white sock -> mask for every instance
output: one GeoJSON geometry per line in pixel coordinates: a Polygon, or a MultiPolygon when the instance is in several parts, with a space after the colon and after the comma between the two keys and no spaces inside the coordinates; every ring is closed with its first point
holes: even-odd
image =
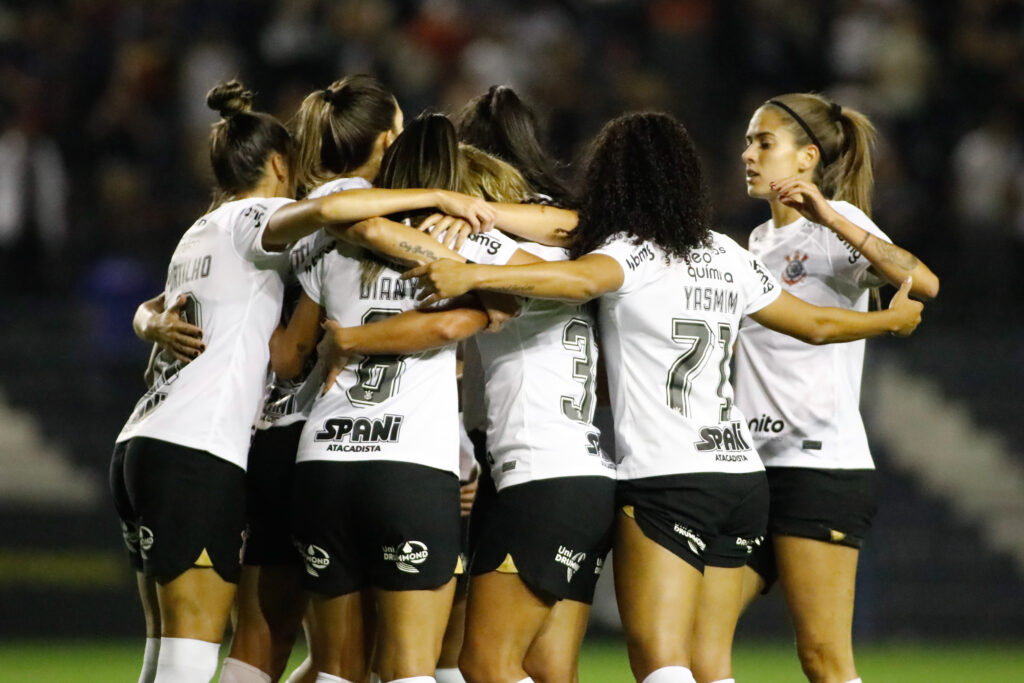
{"type": "Polygon", "coordinates": [[[863,683],[861,678],[859,677],[851,680],[846,683],[863,683]]]}
{"type": "Polygon", "coordinates": [[[308,655],[293,672],[289,676],[285,683],[298,683],[305,676],[312,666],[311,658],[308,655]]]}
{"type": "Polygon", "coordinates": [[[644,679],[642,683],[696,683],[691,671],[689,668],[681,666],[666,666],[658,669],[652,672],[644,679]]]}
{"type": "Polygon", "coordinates": [[[154,683],[208,683],[216,672],[219,656],[219,644],[193,639],[165,637],[161,639],[154,683]]]}
{"type": "Polygon", "coordinates": [[[369,678],[369,683],[382,683],[380,676],[375,672],[371,672],[369,678]]]}
{"type": "Polygon", "coordinates": [[[153,683],[156,673],[157,662],[160,645],[160,638],[154,637],[147,637],[144,652],[142,667],[138,683],[153,683]]]}
{"type": "Polygon", "coordinates": [[[721,679],[717,681],[711,682],[714,683],[736,683],[734,678],[729,678],[727,679],[721,679]]]}
{"type": "Polygon", "coordinates": [[[436,669],[434,678],[439,683],[466,683],[465,679],[458,668],[440,668],[436,669]]]}
{"type": "Polygon", "coordinates": [[[319,672],[315,680],[315,683],[346,683],[343,679],[337,676],[330,675],[322,672],[319,672]]]}
{"type": "Polygon", "coordinates": [[[219,683],[271,683],[271,676],[258,668],[240,660],[229,657],[225,659],[221,671],[219,683]]]}
{"type": "Polygon", "coordinates": [[[399,679],[394,679],[389,683],[433,683],[436,679],[432,676],[418,676],[414,677],[410,677],[399,679]]]}
{"type": "Polygon", "coordinates": [[[516,683],[535,683],[531,676],[526,678],[522,679],[516,683]]]}

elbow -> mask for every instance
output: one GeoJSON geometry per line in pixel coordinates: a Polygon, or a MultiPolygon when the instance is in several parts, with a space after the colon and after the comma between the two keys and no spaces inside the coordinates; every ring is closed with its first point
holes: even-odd
{"type": "Polygon", "coordinates": [[[927,301],[935,299],[938,295],[940,287],[939,279],[933,275],[919,284],[915,282],[913,289],[913,293],[916,298],[927,301]]]}
{"type": "Polygon", "coordinates": [[[435,324],[435,335],[437,339],[445,344],[455,343],[471,336],[484,329],[489,324],[489,318],[486,312],[478,309],[461,309],[444,316],[442,320],[438,320],[435,324]]]}

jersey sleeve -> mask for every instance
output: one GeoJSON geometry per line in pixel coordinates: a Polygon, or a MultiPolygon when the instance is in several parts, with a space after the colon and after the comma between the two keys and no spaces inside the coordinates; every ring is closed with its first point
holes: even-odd
{"type": "Polygon", "coordinates": [[[661,251],[649,242],[634,244],[624,235],[615,236],[610,242],[589,253],[605,255],[615,260],[623,270],[623,285],[617,290],[617,294],[626,294],[643,284],[646,280],[650,270],[661,251]]]}
{"type": "Polygon", "coordinates": [[[302,266],[296,268],[295,273],[298,281],[306,295],[314,302],[322,306],[324,302],[322,296],[322,289],[325,276],[326,256],[329,251],[334,248],[334,241],[327,238],[322,231],[315,240],[297,245],[306,247],[306,251],[302,256],[302,266]]]}
{"type": "Polygon", "coordinates": [[[279,208],[295,200],[279,197],[268,197],[259,199],[241,208],[232,223],[230,228],[234,247],[239,256],[261,268],[269,268],[280,269],[287,261],[281,252],[269,251],[262,246],[262,239],[270,218],[279,208]]]}
{"type": "Polygon", "coordinates": [[[506,265],[512,256],[519,247],[519,243],[498,230],[492,230],[487,232],[471,234],[457,251],[470,262],[487,265],[506,265]]]}
{"type": "Polygon", "coordinates": [[[743,294],[743,301],[745,302],[744,315],[755,313],[775,301],[781,293],[781,287],[777,280],[759,258],[748,251],[736,245],[741,263],[738,273],[737,281],[743,294]]]}
{"type": "MultiPolygon", "coordinates": [[[[836,275],[853,286],[864,289],[884,285],[887,281],[872,270],[870,262],[856,248],[829,231],[832,235],[830,242],[830,258],[834,266],[836,275]]],[[[844,218],[867,231],[877,238],[891,243],[890,239],[862,210],[847,202],[836,202],[832,205],[844,218]]]]}

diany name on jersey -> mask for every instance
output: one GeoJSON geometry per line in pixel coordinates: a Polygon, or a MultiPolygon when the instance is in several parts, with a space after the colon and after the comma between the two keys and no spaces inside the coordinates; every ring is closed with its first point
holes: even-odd
{"type": "Polygon", "coordinates": [[[380,443],[397,443],[400,438],[400,430],[404,417],[397,415],[387,415],[380,419],[342,417],[327,419],[324,423],[322,429],[315,434],[314,440],[318,442],[329,441],[343,442],[347,440],[351,444],[368,444],[368,446],[343,446],[334,443],[327,449],[332,451],[361,452],[369,450],[378,451],[380,443]]]}
{"type": "Polygon", "coordinates": [[[703,426],[697,431],[702,440],[694,443],[695,449],[699,452],[720,451],[716,455],[716,461],[729,462],[742,462],[748,460],[748,456],[744,452],[752,449],[742,436],[742,422],[734,421],[726,425],[703,426]]]}

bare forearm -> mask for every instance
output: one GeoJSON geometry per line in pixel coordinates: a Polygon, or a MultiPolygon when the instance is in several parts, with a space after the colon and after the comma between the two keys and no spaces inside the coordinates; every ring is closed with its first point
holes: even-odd
{"type": "Polygon", "coordinates": [[[932,271],[913,254],[896,245],[877,237],[838,214],[830,226],[834,232],[856,248],[871,263],[873,268],[891,284],[898,287],[908,276],[913,278],[911,294],[920,299],[932,299],[938,294],[939,280],[932,271]]]}
{"type": "Polygon", "coordinates": [[[490,205],[497,210],[496,225],[507,232],[532,241],[550,246],[567,247],[571,242],[571,233],[576,227],[578,220],[576,212],[551,206],[527,204],[494,203],[490,205]]]}
{"type": "Polygon", "coordinates": [[[459,308],[443,311],[407,311],[387,319],[354,327],[338,328],[334,333],[334,342],[344,354],[411,354],[445,346],[470,336],[486,327],[489,319],[485,311],[473,308],[459,308]]]}
{"type": "Polygon", "coordinates": [[[466,258],[440,244],[430,236],[411,227],[382,218],[372,218],[354,225],[340,234],[347,241],[362,246],[399,263],[418,265],[444,258],[448,258],[460,262],[465,262],[466,258]]]}
{"type": "Polygon", "coordinates": [[[821,307],[813,318],[805,333],[804,342],[818,345],[853,341],[897,332],[899,328],[898,320],[893,311],[887,310],[864,313],[833,307],[821,307]]]}
{"type": "Polygon", "coordinates": [[[363,189],[350,190],[321,198],[324,222],[339,223],[354,223],[368,218],[437,206],[440,200],[439,191],[424,189],[363,189]]]}
{"type": "Polygon", "coordinates": [[[472,270],[471,277],[474,284],[472,288],[536,298],[549,299],[578,303],[589,301],[602,293],[585,271],[572,262],[555,262],[534,264],[519,266],[471,266],[472,270]]]}

